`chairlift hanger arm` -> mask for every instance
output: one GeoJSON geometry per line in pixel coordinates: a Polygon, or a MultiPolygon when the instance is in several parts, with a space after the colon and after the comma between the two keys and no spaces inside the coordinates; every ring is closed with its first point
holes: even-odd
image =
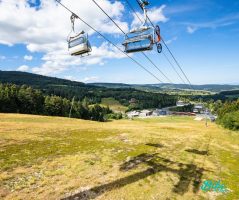
{"type": "Polygon", "coordinates": [[[78,19],[78,16],[75,14],[73,12],[70,18],[72,25],[72,30],[75,31],[75,19],[78,19]]]}
{"type": "Polygon", "coordinates": [[[149,4],[149,1],[145,0],[136,0],[142,10],[143,10],[144,14],[144,21],[142,26],[143,26],[147,25],[147,21],[148,19],[146,6],[150,5],[149,4]]]}
{"type": "Polygon", "coordinates": [[[145,0],[137,0],[138,3],[142,10],[143,10],[146,8],[144,7],[149,5],[149,1],[145,0]]]}

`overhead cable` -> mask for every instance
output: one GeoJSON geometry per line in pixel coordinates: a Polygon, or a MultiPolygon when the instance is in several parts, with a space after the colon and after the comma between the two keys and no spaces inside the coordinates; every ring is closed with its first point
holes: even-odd
{"type": "MultiPolygon", "coordinates": [[[[113,22],[124,35],[126,35],[126,34],[122,29],[115,21],[115,20],[111,18],[113,17],[110,17],[98,3],[94,0],[92,0],[99,9],[113,22]]],[[[141,52],[146,59],[162,74],[171,84],[172,82],[159,68],[144,52],[141,52]]]]}
{"type": "Polygon", "coordinates": [[[56,0],[56,2],[57,2],[68,11],[72,14],[73,14],[78,17],[76,18],[79,19],[81,21],[97,33],[108,42],[111,44],[121,52],[129,58],[140,67],[143,69],[152,76],[158,81],[162,83],[163,83],[160,79],[147,69],[141,64],[136,60],[127,54],[122,50],[115,44],[105,36],[101,33],[95,29],[95,28],[85,21],[75,13],[68,8],[68,7],[63,4],[62,4],[60,0],[56,0]]]}
{"type": "MultiPolygon", "coordinates": [[[[182,73],[186,79],[189,84],[189,85],[193,90],[193,87],[190,81],[189,80],[189,79],[183,70],[179,63],[176,59],[172,52],[169,48],[167,44],[166,43],[163,38],[161,38],[163,42],[163,43],[169,52],[175,62],[182,73]]],[[[142,22],[142,20],[137,13],[131,4],[128,0],[125,0],[138,19],[142,22]]],[[[185,82],[176,70],[173,64],[169,61],[168,56],[167,58],[165,54],[164,54],[171,67],[172,67],[179,77],[183,82],[183,83],[187,84],[185,82]]],[[[152,26],[155,28],[155,26],[152,22],[148,16],[147,17],[147,18],[152,26]]]]}

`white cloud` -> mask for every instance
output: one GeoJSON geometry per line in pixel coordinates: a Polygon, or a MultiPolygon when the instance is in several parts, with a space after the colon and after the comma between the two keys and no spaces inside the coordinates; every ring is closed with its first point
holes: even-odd
{"type": "Polygon", "coordinates": [[[68,79],[67,80],[80,82],[80,80],[72,76],[64,76],[64,79],[68,79]]]}
{"type": "MultiPolygon", "coordinates": [[[[70,18],[70,14],[54,0],[41,0],[41,5],[39,9],[35,9],[34,7],[30,7],[27,0],[2,0],[0,3],[0,23],[1,27],[0,38],[4,38],[0,43],[9,44],[24,43],[28,45],[30,44],[41,45],[53,45],[57,42],[65,40],[71,29],[70,18]]],[[[121,32],[112,25],[105,14],[99,10],[92,1],[84,0],[80,3],[74,0],[62,0],[61,2],[80,15],[81,17],[98,30],[108,34],[119,33],[121,32]]],[[[117,21],[122,28],[126,31],[129,29],[127,23],[120,20],[123,14],[124,8],[123,4],[119,2],[112,3],[108,0],[99,0],[98,2],[108,14],[117,21]]],[[[76,31],[84,30],[92,35],[93,31],[79,20],[76,20],[76,31]]]]}
{"type": "MultiPolygon", "coordinates": [[[[37,67],[33,68],[33,72],[43,74],[58,73],[73,67],[85,67],[85,65],[96,64],[104,65],[105,59],[116,58],[123,58],[123,56],[113,47],[108,44],[104,43],[98,47],[94,46],[92,48],[92,55],[86,58],[74,57],[69,56],[66,42],[66,38],[71,29],[70,18],[70,13],[68,12],[53,0],[41,0],[41,4],[37,9],[29,6],[28,0],[1,0],[0,3],[0,44],[11,45],[22,43],[26,45],[27,49],[31,52],[42,52],[44,55],[42,59],[43,64],[37,67]]],[[[88,0],[81,0],[81,2],[73,0],[62,0],[61,2],[78,14],[86,21],[95,28],[104,34],[106,33],[114,36],[121,33],[93,2],[88,0]]],[[[129,28],[127,22],[122,20],[123,16],[124,8],[123,4],[119,1],[113,2],[109,0],[98,0],[97,3],[101,5],[104,10],[116,21],[123,30],[127,32],[129,28]]],[[[89,34],[90,38],[96,36],[92,30],[79,20],[76,20],[75,25],[76,32],[77,31],[83,30],[89,34]]]]}
{"type": "Polygon", "coordinates": [[[0,55],[0,60],[5,60],[7,58],[4,56],[0,55]]]}
{"type": "Polygon", "coordinates": [[[87,83],[91,82],[95,82],[95,81],[99,80],[99,77],[95,76],[90,76],[92,77],[86,77],[81,81],[87,83]]]}
{"type": "Polygon", "coordinates": [[[32,71],[35,73],[46,75],[49,74],[54,74],[57,72],[62,72],[66,70],[66,69],[73,68],[86,69],[87,66],[96,64],[101,65],[105,64],[104,63],[105,59],[120,59],[125,57],[126,56],[116,49],[114,46],[108,44],[108,43],[105,42],[99,47],[92,46],[92,51],[89,56],[83,58],[79,56],[75,57],[70,56],[67,51],[63,50],[53,51],[48,53],[44,55],[42,59],[44,62],[43,66],[33,68],[32,71]]]}
{"type": "Polygon", "coordinates": [[[191,34],[195,32],[197,29],[196,27],[188,26],[187,28],[187,32],[191,34]]]}
{"type": "Polygon", "coordinates": [[[166,44],[170,44],[178,39],[176,36],[170,39],[165,42],[166,44]]]}
{"type": "Polygon", "coordinates": [[[94,76],[86,77],[80,80],[81,79],[76,78],[73,76],[65,76],[64,78],[68,80],[80,82],[86,82],[84,83],[90,82],[94,82],[99,80],[99,77],[98,76],[94,76]]]}
{"type": "Polygon", "coordinates": [[[33,57],[29,55],[25,55],[24,58],[24,60],[29,61],[30,61],[34,58],[33,57]]]}
{"type": "Polygon", "coordinates": [[[25,65],[21,65],[23,66],[20,66],[16,69],[19,71],[28,71],[29,70],[29,66],[25,65]]]}
{"type": "Polygon", "coordinates": [[[225,16],[223,17],[212,21],[197,23],[182,23],[187,26],[187,32],[191,34],[200,29],[215,29],[221,27],[229,26],[239,22],[239,14],[233,14],[235,15],[231,15],[225,16]]]}
{"type": "MultiPolygon", "coordinates": [[[[163,5],[159,7],[155,7],[149,10],[148,12],[148,16],[153,23],[164,22],[168,21],[168,17],[167,19],[163,13],[163,11],[166,6],[167,5],[163,5]]],[[[137,18],[139,17],[142,21],[144,18],[143,12],[139,13],[140,12],[136,12],[136,14],[134,13],[133,15],[134,19],[131,25],[131,28],[135,28],[140,26],[141,24],[142,26],[142,22],[137,18]]]]}

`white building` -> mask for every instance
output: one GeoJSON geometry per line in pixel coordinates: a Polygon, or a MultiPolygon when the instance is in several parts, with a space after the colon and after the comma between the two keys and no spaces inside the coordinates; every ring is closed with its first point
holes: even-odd
{"type": "Polygon", "coordinates": [[[140,113],[141,112],[135,111],[130,111],[132,112],[128,112],[127,115],[129,118],[138,117],[139,117],[140,113]]]}
{"type": "Polygon", "coordinates": [[[190,104],[183,101],[177,101],[176,106],[181,107],[188,105],[190,104]]]}
{"type": "Polygon", "coordinates": [[[154,116],[159,116],[160,114],[160,110],[159,109],[155,109],[152,114],[154,116]]]}
{"type": "Polygon", "coordinates": [[[203,104],[195,104],[194,108],[197,109],[203,109],[204,108],[203,104]]]}
{"type": "Polygon", "coordinates": [[[153,111],[146,110],[142,110],[139,115],[140,117],[144,117],[151,116],[153,112],[153,111]]]}
{"type": "Polygon", "coordinates": [[[193,112],[196,113],[203,113],[204,107],[204,105],[202,104],[195,104],[194,107],[193,112]]]}

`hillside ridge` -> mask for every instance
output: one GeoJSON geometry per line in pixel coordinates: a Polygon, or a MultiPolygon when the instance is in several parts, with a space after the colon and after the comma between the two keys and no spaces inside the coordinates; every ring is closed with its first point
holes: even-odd
{"type": "MultiPolygon", "coordinates": [[[[86,83],[75,81],[65,79],[61,78],[47,76],[35,74],[34,73],[15,71],[0,71],[0,82],[3,83],[12,83],[20,85],[25,84],[33,86],[46,85],[55,85],[57,86],[62,85],[82,87],[93,88],[97,87],[112,88],[125,88],[146,89],[144,90],[151,89],[160,90],[164,91],[168,89],[171,90],[186,90],[190,87],[186,84],[173,84],[169,83],[147,84],[136,84],[114,83],[99,82],[91,83],[86,83]]],[[[202,85],[193,85],[193,87],[197,90],[201,90],[214,92],[218,92],[230,90],[239,90],[239,85],[221,84],[204,84],[202,85]]]]}

